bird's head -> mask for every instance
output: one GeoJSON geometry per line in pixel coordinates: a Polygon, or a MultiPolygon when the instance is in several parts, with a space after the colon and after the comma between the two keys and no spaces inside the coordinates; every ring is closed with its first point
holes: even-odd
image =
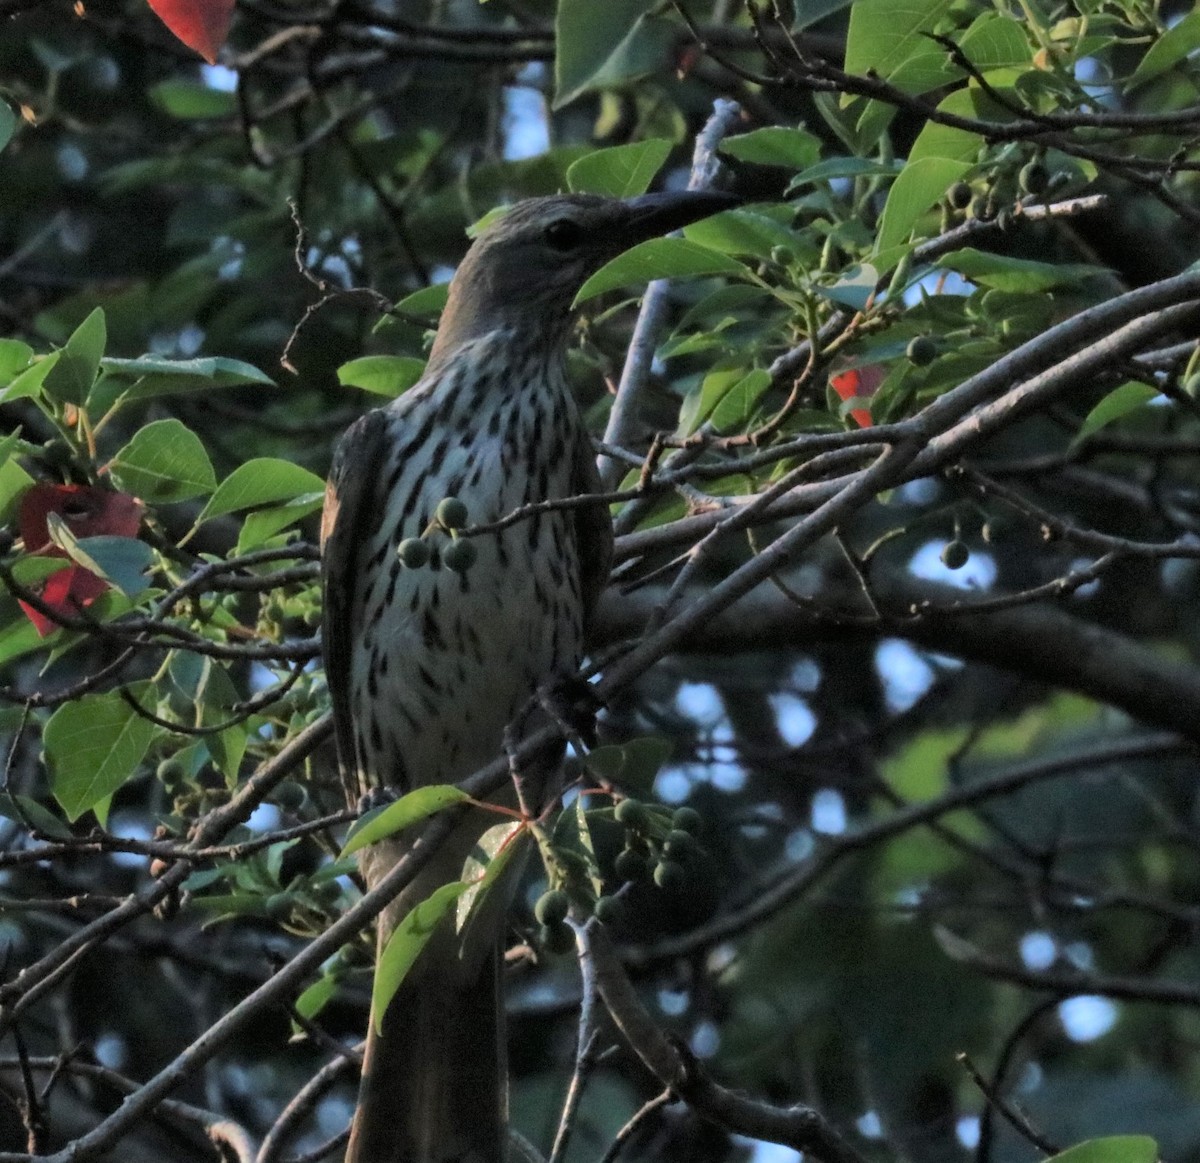
{"type": "Polygon", "coordinates": [[[430,361],[431,367],[467,341],[497,329],[543,330],[547,342],[556,342],[564,332],[574,297],[587,278],[605,263],[637,243],[660,236],[740,203],[737,196],[713,191],[682,191],[651,194],[623,200],[580,194],[543,197],[521,201],[484,229],[474,242],[455,274],[430,361]]]}

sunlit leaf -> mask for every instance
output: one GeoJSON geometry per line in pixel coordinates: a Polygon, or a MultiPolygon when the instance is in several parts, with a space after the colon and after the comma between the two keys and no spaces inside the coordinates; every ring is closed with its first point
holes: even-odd
{"type": "Polygon", "coordinates": [[[582,192],[617,198],[627,198],[645,193],[672,149],[673,142],[665,139],[649,139],[595,151],[573,162],[567,170],[568,187],[573,192],[582,192]]]}
{"type": "Polygon", "coordinates": [[[450,806],[467,802],[471,797],[454,785],[425,785],[407,793],[395,802],[366,814],[352,826],[338,858],[344,858],[365,847],[400,831],[450,806]]]}
{"type": "Polygon", "coordinates": [[[377,1030],[381,1027],[384,1014],[407,974],[440,923],[447,915],[458,898],[471,887],[466,883],[456,881],[442,886],[408,913],[394,931],[378,960],[372,994],[372,1008],[377,1030]]]}
{"type": "Polygon", "coordinates": [[[720,274],[750,276],[750,272],[743,264],[719,252],[684,239],[658,238],[639,244],[608,263],[588,279],[576,296],[575,303],[579,304],[607,291],[634,284],[643,284],[659,278],[681,278],[720,274]]]}
{"type": "Polygon", "coordinates": [[[175,502],[210,493],[216,488],[216,477],[203,444],[197,435],[178,419],[164,419],[145,425],[113,458],[109,466],[112,477],[122,488],[146,500],[156,502],[175,502]]]}
{"type": "MultiPolygon", "coordinates": [[[[160,729],[135,711],[118,692],[110,692],[99,695],[88,695],[60,706],[47,722],[43,737],[45,756],[50,771],[52,793],[72,822],[118,790],[133,776],[160,729]]],[[[133,697],[137,697],[142,688],[133,689],[133,697]]]]}

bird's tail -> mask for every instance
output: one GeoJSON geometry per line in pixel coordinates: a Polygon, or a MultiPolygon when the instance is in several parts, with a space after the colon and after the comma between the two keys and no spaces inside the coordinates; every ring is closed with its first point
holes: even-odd
{"type": "Polygon", "coordinates": [[[457,955],[458,944],[448,925],[432,937],[391,1002],[378,1032],[372,1011],[357,1109],[345,1163],[504,1163],[507,1143],[507,1100],[500,944],[466,972],[457,955]]]}

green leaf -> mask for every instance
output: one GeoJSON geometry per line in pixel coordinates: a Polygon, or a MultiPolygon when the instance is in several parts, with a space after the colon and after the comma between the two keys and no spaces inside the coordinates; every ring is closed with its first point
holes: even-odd
{"type": "Polygon", "coordinates": [[[13,339],[0,339],[0,384],[7,385],[22,372],[29,367],[34,355],[33,348],[21,341],[13,339]]]}
{"type": "Polygon", "coordinates": [[[181,501],[213,492],[216,487],[216,478],[207,454],[199,438],[179,420],[171,418],[153,422],[141,428],[110,462],[111,475],[121,488],[147,500],[160,503],[181,501]]]}
{"type": "Polygon", "coordinates": [[[45,758],[51,773],[51,788],[56,799],[72,822],[113,794],[133,776],[160,728],[136,713],[119,693],[110,692],[102,695],[86,696],[63,705],[48,719],[43,736],[45,758]]]}
{"type": "Polygon", "coordinates": [[[1143,56],[1130,78],[1130,86],[1137,86],[1158,77],[1200,48],[1200,10],[1193,10],[1155,41],[1143,56]]]}
{"type": "MultiPolygon", "coordinates": [[[[968,163],[942,157],[925,157],[907,165],[892,185],[881,219],[875,250],[876,259],[880,259],[891,248],[907,242],[914,226],[921,217],[939,201],[950,184],[960,178],[972,168],[968,163]]],[[[890,266],[881,266],[880,274],[886,274],[890,266]]]]}
{"type": "Polygon", "coordinates": [[[226,357],[205,357],[183,360],[172,360],[159,357],[145,356],[135,359],[104,358],[101,362],[101,370],[110,376],[134,378],[134,384],[124,393],[123,401],[131,401],[175,394],[250,384],[275,386],[270,377],[249,363],[226,357]]]}
{"type": "Polygon", "coordinates": [[[23,493],[34,483],[33,479],[17,461],[10,458],[0,465],[0,523],[7,522],[10,518],[16,502],[23,493]]]}
{"type": "Polygon", "coordinates": [[[625,789],[647,797],[652,795],[654,782],[659,770],[670,756],[674,746],[669,740],[656,736],[637,737],[622,745],[609,745],[593,749],[584,759],[584,765],[596,778],[610,782],[618,782],[625,789]]]}
{"type": "Polygon", "coordinates": [[[1061,287],[1074,287],[1085,280],[1109,273],[1106,268],[1089,264],[1073,263],[1055,264],[1015,258],[969,248],[965,248],[940,257],[935,265],[951,270],[980,285],[1008,292],[1042,292],[1061,287]]]}
{"type": "Polygon", "coordinates": [[[754,369],[731,386],[711,412],[710,420],[717,432],[730,432],[739,430],[749,417],[756,404],[771,383],[770,373],[763,369],[754,369]]]}
{"type": "Polygon", "coordinates": [[[1158,1145],[1152,1137],[1140,1135],[1121,1135],[1083,1141],[1047,1159],[1043,1163],[1155,1163],[1158,1158],[1158,1145]]]}
{"type": "Polygon", "coordinates": [[[642,284],[660,278],[692,277],[719,274],[735,274],[750,278],[750,270],[741,263],[719,252],[684,239],[660,238],[639,244],[606,264],[587,280],[576,296],[575,306],[602,293],[632,284],[642,284]]]}
{"type": "Polygon", "coordinates": [[[917,93],[942,84],[961,74],[948,65],[946,50],[923,34],[931,32],[951,10],[953,0],[857,0],[851,6],[844,67],[847,73],[862,75],[872,71],[908,92],[917,93]]]}
{"type": "Polygon", "coordinates": [[[425,361],[414,357],[385,355],[363,356],[338,367],[338,379],[341,384],[358,388],[391,398],[397,397],[419,380],[425,368],[425,361]]]}
{"type": "Polygon", "coordinates": [[[880,176],[895,177],[902,171],[903,163],[899,161],[880,161],[868,158],[850,157],[835,157],[819,162],[803,171],[791,180],[786,192],[790,195],[793,191],[805,185],[823,183],[836,179],[880,176]]]}
{"type": "Polygon", "coordinates": [[[73,833],[61,820],[45,807],[30,797],[0,792],[0,816],[10,820],[22,827],[30,826],[51,839],[68,840],[72,838],[73,833]]]}
{"type": "Polygon", "coordinates": [[[167,115],[180,120],[207,119],[232,116],[236,111],[236,95],[231,92],[212,88],[200,83],[183,79],[170,79],[150,87],[149,94],[153,102],[167,115]]]}
{"type": "Polygon", "coordinates": [[[238,467],[219,485],[200,516],[201,521],[254,506],[294,500],[307,494],[324,494],[324,481],[311,471],[289,461],[275,458],[256,458],[238,467]]]}
{"type": "Polygon", "coordinates": [[[51,513],[47,519],[51,540],[66,552],[70,559],[103,579],[129,597],[135,598],[150,587],[144,572],[152,563],[155,553],[150,546],[137,538],[103,535],[77,539],[60,515],[51,513]]]}
{"type": "Polygon", "coordinates": [[[376,1017],[376,1025],[379,1030],[387,1008],[403,980],[437,927],[458,899],[471,886],[464,882],[452,882],[442,886],[408,913],[395,930],[379,958],[372,991],[372,1012],[376,1017]]]}
{"type": "Polygon", "coordinates": [[[392,835],[450,806],[467,802],[471,797],[454,785],[426,785],[415,789],[391,804],[367,813],[351,827],[339,856],[342,859],[367,846],[392,835]]]}
{"type": "Polygon", "coordinates": [[[871,263],[865,263],[851,268],[842,274],[836,282],[830,285],[812,284],[813,291],[825,298],[857,311],[862,311],[875,293],[881,275],[871,263]]]}
{"type": "MultiPolygon", "coordinates": [[[[525,823],[519,820],[510,820],[490,827],[480,838],[464,865],[463,878],[469,885],[468,890],[458,898],[456,912],[456,930],[463,940],[466,928],[477,922],[488,927],[491,923],[486,905],[516,854],[526,848],[520,834],[527,831],[525,823]]],[[[503,906],[507,906],[507,893],[502,893],[503,906]]],[[[464,938],[464,945],[471,945],[470,938],[464,938]]]]}
{"type": "Polygon", "coordinates": [[[295,1011],[302,1017],[311,1021],[322,1011],[335,994],[337,986],[336,980],[332,976],[324,975],[300,993],[294,1004],[295,1011]]]}
{"type": "Polygon", "coordinates": [[[674,146],[668,139],[648,139],[641,141],[599,150],[576,160],[567,169],[567,182],[571,192],[582,192],[617,198],[627,198],[645,193],[674,146]]]}
{"type": "Polygon", "coordinates": [[[740,135],[729,138],[721,143],[720,151],[743,161],[759,164],[791,168],[797,170],[814,166],[818,161],[820,154],[820,142],[816,137],[803,129],[778,126],[768,126],[740,135]]]}
{"type": "Polygon", "coordinates": [[[1073,439],[1073,444],[1078,442],[1116,420],[1142,407],[1160,394],[1156,388],[1130,380],[1107,394],[1090,410],[1073,439]]]}
{"type": "Polygon", "coordinates": [[[985,73],[993,69],[1031,66],[1032,48],[1022,22],[995,12],[983,12],[958,38],[959,48],[978,70],[985,73]]]}
{"type": "Polygon", "coordinates": [[[32,397],[41,393],[46,379],[62,357],[62,351],[56,351],[39,359],[15,377],[0,394],[0,403],[8,403],[19,399],[32,397]]]}
{"type": "Polygon", "coordinates": [[[718,214],[686,227],[684,231],[685,240],[728,254],[748,255],[765,259],[776,246],[792,247],[796,242],[796,235],[789,227],[766,214],[745,210],[733,210],[718,214]]]}
{"type": "Polygon", "coordinates": [[[422,288],[410,294],[395,304],[395,311],[416,316],[437,316],[444,308],[448,299],[449,283],[441,283],[422,288]]]}
{"type": "Polygon", "coordinates": [[[4,101],[0,100],[0,151],[4,148],[12,138],[17,125],[17,118],[11,107],[4,101]]]}
{"type": "Polygon", "coordinates": [[[76,329],[67,341],[57,360],[44,377],[42,384],[45,394],[59,402],[81,404],[85,401],[97,374],[106,344],[106,328],[104,312],[101,308],[95,308],[76,329]]]}
{"type": "Polygon", "coordinates": [[[646,0],[605,0],[604,4],[589,0],[559,0],[555,25],[555,94],[552,106],[556,111],[586,93],[618,86],[662,68],[668,59],[678,27],[674,22],[646,12],[646,0]]]}
{"type": "Polygon", "coordinates": [[[250,514],[246,517],[239,535],[236,551],[239,555],[263,546],[269,539],[282,530],[294,524],[322,507],[323,498],[309,496],[280,506],[262,510],[250,514]]]}

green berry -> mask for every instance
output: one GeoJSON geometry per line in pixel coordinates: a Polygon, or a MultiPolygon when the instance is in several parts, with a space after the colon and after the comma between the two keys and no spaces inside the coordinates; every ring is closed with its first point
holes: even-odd
{"type": "Polygon", "coordinates": [[[796,257],[795,253],[789,247],[778,245],[773,247],[770,252],[770,256],[771,262],[777,265],[786,267],[791,265],[795,261],[796,257]]]}
{"type": "Polygon", "coordinates": [[[534,912],[536,918],[541,925],[550,926],[561,925],[568,915],[570,902],[567,894],[560,890],[551,890],[541,895],[535,905],[534,912]]]}
{"type": "Polygon", "coordinates": [[[397,549],[397,556],[405,567],[413,569],[423,568],[430,560],[430,547],[422,538],[408,538],[401,541],[397,549]]]}
{"type": "Polygon", "coordinates": [[[658,864],[654,872],[654,881],[657,886],[665,891],[674,892],[680,891],[686,886],[688,878],[686,871],[682,865],[672,860],[664,860],[658,864]]]}
{"type": "Polygon", "coordinates": [[[973,195],[972,187],[966,182],[961,180],[952,184],[947,191],[947,201],[954,210],[964,210],[970,205],[973,195]]]}
{"type": "Polygon", "coordinates": [[[618,854],[614,864],[614,871],[619,879],[626,882],[640,882],[646,880],[649,874],[649,866],[644,856],[637,852],[627,848],[618,854]]]}
{"type": "Polygon", "coordinates": [[[938,353],[937,343],[931,338],[927,336],[916,336],[911,340],[906,349],[906,355],[908,359],[914,366],[921,367],[927,366],[934,361],[938,353]]]}
{"type": "Polygon", "coordinates": [[[1036,196],[1045,192],[1049,182],[1049,175],[1044,165],[1038,161],[1030,161],[1019,171],[1018,180],[1021,189],[1024,193],[1036,196]]]}
{"type": "Polygon", "coordinates": [[[638,830],[644,829],[649,821],[649,814],[645,805],[640,801],[633,798],[626,798],[618,803],[614,810],[614,817],[617,822],[627,828],[638,830]]]}
{"type": "Polygon", "coordinates": [[[961,540],[956,538],[946,544],[940,554],[941,561],[949,570],[957,570],[965,566],[970,556],[969,547],[961,540]]]}
{"type": "Polygon", "coordinates": [[[967,217],[980,221],[989,221],[994,217],[995,208],[990,198],[984,194],[980,194],[973,197],[967,208],[967,217]]]}
{"type": "Polygon", "coordinates": [[[576,945],[572,929],[565,922],[561,921],[553,925],[541,925],[539,931],[539,944],[548,952],[558,954],[564,954],[572,951],[576,945]]]}
{"type": "Polygon", "coordinates": [[[443,549],[441,556],[442,561],[448,569],[458,573],[465,573],[476,561],[478,554],[477,548],[473,541],[457,538],[443,549]]]}
{"type": "Polygon", "coordinates": [[[701,833],[703,826],[703,819],[701,815],[696,809],[686,806],[682,806],[673,813],[671,821],[672,827],[694,835],[701,833]]]}
{"type": "Polygon", "coordinates": [[[184,765],[176,758],[168,758],[159,763],[156,772],[157,779],[169,790],[178,787],[184,780],[186,776],[184,765]]]}
{"type": "Polygon", "coordinates": [[[694,838],[689,832],[679,829],[672,829],[668,834],[663,846],[663,852],[666,858],[674,861],[681,860],[694,850],[695,844],[694,838]]]}
{"type": "Polygon", "coordinates": [[[288,781],[281,784],[274,793],[274,800],[278,807],[287,812],[295,812],[302,808],[307,798],[305,790],[298,782],[288,781]]]}
{"type": "Polygon", "coordinates": [[[624,903],[620,898],[613,896],[600,896],[596,901],[593,912],[597,920],[606,925],[611,925],[619,923],[625,915],[625,908],[624,903]]]}
{"type": "Polygon", "coordinates": [[[448,530],[457,530],[465,527],[468,522],[468,512],[466,504],[456,497],[450,497],[442,498],[437,507],[435,513],[435,518],[442,527],[448,530]]]}

